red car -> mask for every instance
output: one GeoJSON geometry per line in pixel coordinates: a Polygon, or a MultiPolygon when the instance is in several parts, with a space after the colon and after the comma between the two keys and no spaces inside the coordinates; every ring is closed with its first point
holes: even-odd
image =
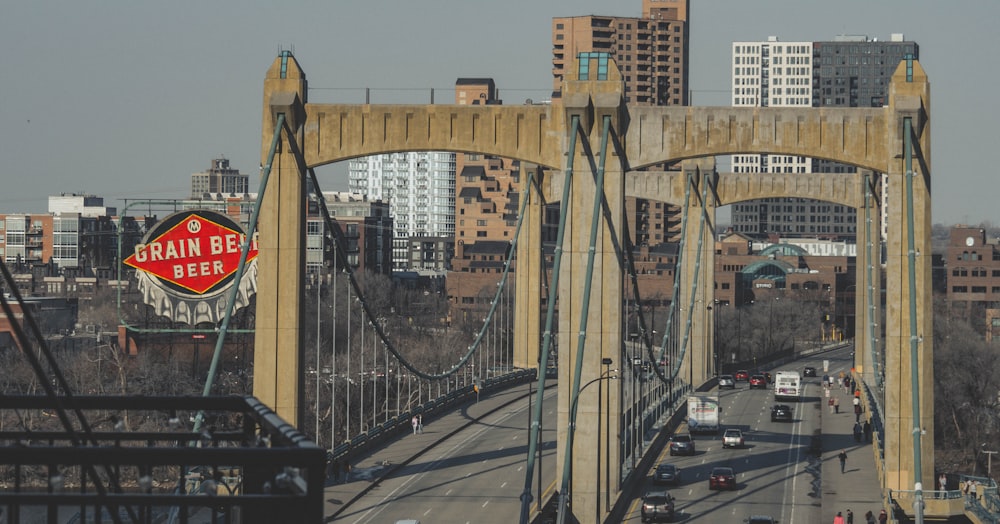
{"type": "Polygon", "coordinates": [[[752,375],[749,380],[749,389],[757,388],[766,389],[767,385],[767,381],[763,375],[752,375]]]}
{"type": "Polygon", "coordinates": [[[735,380],[738,381],[748,381],[750,376],[748,371],[746,370],[738,370],[734,375],[735,380]]]}
{"type": "Polygon", "coordinates": [[[709,479],[709,489],[712,490],[720,489],[735,490],[736,488],[735,474],[732,468],[728,467],[716,467],[712,469],[709,479]]]}

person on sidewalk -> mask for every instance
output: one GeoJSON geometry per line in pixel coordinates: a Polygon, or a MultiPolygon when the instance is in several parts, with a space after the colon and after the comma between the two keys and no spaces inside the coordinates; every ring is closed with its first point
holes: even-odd
{"type": "Polygon", "coordinates": [[[869,443],[872,442],[872,427],[870,421],[866,420],[866,421],[863,425],[863,432],[865,437],[865,441],[869,443]]]}
{"type": "Polygon", "coordinates": [[[883,509],[882,509],[879,514],[878,519],[879,524],[886,524],[888,520],[888,516],[885,510],[883,509]]]}
{"type": "Polygon", "coordinates": [[[947,478],[946,474],[942,473],[940,474],[938,481],[938,485],[939,485],[938,489],[943,492],[947,490],[947,478]]]}
{"type": "Polygon", "coordinates": [[[418,417],[418,423],[417,430],[418,428],[418,433],[422,434],[423,432],[422,414],[420,414],[416,417],[418,417]]]}
{"type": "Polygon", "coordinates": [[[875,516],[874,516],[873,512],[869,510],[865,514],[865,524],[876,524],[875,516]]]}
{"type": "Polygon", "coordinates": [[[845,473],[847,456],[846,450],[842,449],[840,453],[838,454],[838,458],[840,463],[841,471],[842,474],[845,473]]]}
{"type": "Polygon", "coordinates": [[[840,406],[839,396],[835,397],[834,398],[834,407],[835,413],[839,414],[839,404],[840,406]]]}
{"type": "Polygon", "coordinates": [[[828,406],[831,414],[835,413],[834,412],[834,402],[835,402],[833,397],[831,397],[828,401],[828,406]]]}
{"type": "Polygon", "coordinates": [[[413,416],[411,422],[413,433],[415,436],[418,432],[418,427],[419,423],[417,415],[413,416]]]}
{"type": "Polygon", "coordinates": [[[857,421],[853,427],[853,434],[855,442],[860,443],[862,439],[862,426],[857,421]]]}
{"type": "Polygon", "coordinates": [[[847,509],[846,514],[846,524],[854,524],[854,515],[852,511],[853,510],[847,509]]]}
{"type": "Polygon", "coordinates": [[[836,516],[834,517],[833,524],[845,524],[845,522],[841,512],[837,512],[836,516]]]}

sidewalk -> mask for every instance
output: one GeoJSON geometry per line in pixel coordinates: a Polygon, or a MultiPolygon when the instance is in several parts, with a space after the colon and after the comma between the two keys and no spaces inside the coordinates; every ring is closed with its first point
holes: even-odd
{"type": "MultiPolygon", "coordinates": [[[[470,425],[481,417],[506,405],[519,402],[527,402],[528,385],[524,384],[491,394],[483,391],[478,402],[473,402],[433,420],[425,420],[423,433],[415,435],[408,431],[384,446],[353,458],[347,481],[343,482],[343,474],[339,479],[329,478],[324,493],[324,508],[325,522],[337,522],[344,506],[361,497],[377,486],[380,479],[405,467],[418,458],[431,446],[470,425]]],[[[536,391],[532,380],[532,392],[536,391]]],[[[350,513],[349,507],[345,513],[350,513]]]]}
{"type": "MultiPolygon", "coordinates": [[[[861,443],[856,442],[853,435],[855,419],[852,403],[852,395],[839,386],[830,390],[831,397],[838,396],[840,400],[839,414],[831,414],[827,405],[827,398],[820,389],[820,411],[822,434],[822,463],[821,467],[822,509],[822,522],[832,522],[838,511],[846,518],[848,508],[854,512],[854,524],[865,524],[865,512],[870,511],[877,517],[883,506],[873,444],[862,439],[861,443]],[[841,473],[838,455],[842,449],[847,451],[845,473],[841,473]]],[[[863,425],[867,414],[863,413],[860,420],[863,425]]]]}

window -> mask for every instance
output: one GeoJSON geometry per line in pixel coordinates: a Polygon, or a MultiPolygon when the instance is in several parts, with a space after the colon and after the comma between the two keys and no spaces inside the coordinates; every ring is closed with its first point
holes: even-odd
{"type": "Polygon", "coordinates": [[[954,293],[966,293],[969,291],[968,290],[967,286],[953,286],[952,291],[954,293]]]}

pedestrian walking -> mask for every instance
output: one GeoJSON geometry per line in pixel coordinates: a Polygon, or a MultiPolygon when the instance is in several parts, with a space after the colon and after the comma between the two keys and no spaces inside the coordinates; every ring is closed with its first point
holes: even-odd
{"type": "Polygon", "coordinates": [[[854,524],[854,515],[852,511],[853,510],[847,509],[846,514],[846,524],[854,524]]]}
{"type": "Polygon", "coordinates": [[[878,520],[879,524],[886,524],[888,520],[888,517],[886,512],[883,508],[879,513],[878,520]]]}
{"type": "Polygon", "coordinates": [[[417,416],[413,416],[411,420],[411,423],[414,436],[415,435],[417,434],[418,430],[419,421],[417,416]]]}
{"type": "Polygon", "coordinates": [[[418,417],[418,433],[422,434],[423,432],[422,414],[420,414],[416,417],[418,417]]]}
{"type": "Polygon", "coordinates": [[[834,412],[834,405],[835,401],[833,397],[831,397],[828,401],[829,410],[832,415],[834,412]]]}
{"type": "Polygon", "coordinates": [[[834,517],[833,524],[845,524],[845,522],[841,512],[837,512],[836,516],[834,517]]]}
{"type": "Polygon", "coordinates": [[[846,450],[842,449],[838,455],[838,457],[840,464],[842,474],[845,473],[847,456],[846,450]]]}
{"type": "Polygon", "coordinates": [[[860,423],[856,422],[853,428],[853,434],[855,442],[861,443],[862,438],[862,427],[860,423]]]}
{"type": "Polygon", "coordinates": [[[850,377],[845,377],[844,380],[843,384],[845,392],[846,393],[850,393],[851,389],[851,383],[852,381],[850,377]]]}
{"type": "Polygon", "coordinates": [[[840,406],[839,395],[838,397],[834,397],[834,407],[835,413],[839,414],[839,404],[840,406]]]}
{"type": "Polygon", "coordinates": [[[865,514],[865,523],[868,524],[876,524],[875,516],[874,516],[873,512],[869,510],[865,514]]]}
{"type": "Polygon", "coordinates": [[[872,427],[870,421],[866,420],[866,421],[863,425],[863,430],[865,441],[869,443],[872,442],[872,427]]]}

